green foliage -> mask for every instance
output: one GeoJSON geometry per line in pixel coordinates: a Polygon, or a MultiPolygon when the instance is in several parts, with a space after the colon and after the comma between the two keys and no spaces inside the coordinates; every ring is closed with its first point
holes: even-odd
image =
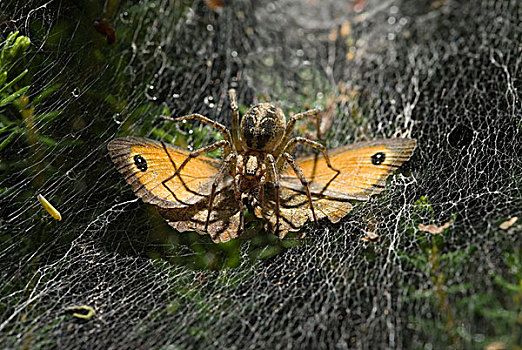
{"type": "MultiPolygon", "coordinates": [[[[24,64],[23,57],[27,55],[31,42],[27,36],[18,36],[18,31],[9,34],[2,48],[0,55],[0,66],[2,70],[0,74],[0,136],[2,140],[0,144],[0,152],[20,135],[25,135],[28,145],[42,144],[51,147],[57,146],[58,142],[51,137],[42,135],[36,126],[37,123],[49,122],[61,115],[63,110],[46,111],[38,114],[38,106],[44,102],[49,96],[59,88],[59,84],[49,85],[30,99],[29,94],[31,76],[28,67],[17,73],[24,64]],[[9,80],[10,76],[17,74],[13,79],[9,80]]],[[[25,163],[19,162],[20,166],[25,163]]]]}
{"type": "MultiPolygon", "coordinates": [[[[476,254],[483,254],[478,246],[472,245],[459,249],[458,245],[448,243],[449,237],[463,235],[458,226],[452,224],[438,234],[426,232],[418,228],[420,223],[435,223],[435,211],[428,197],[422,195],[414,204],[409,223],[403,227],[418,249],[405,251],[398,253],[406,266],[422,276],[425,280],[415,284],[405,285],[411,303],[417,301],[427,301],[436,311],[437,319],[423,319],[414,316],[409,320],[432,341],[443,342],[452,347],[467,348],[484,345],[493,342],[515,345],[517,341],[517,333],[520,326],[519,314],[522,296],[521,251],[518,247],[512,252],[506,252],[502,258],[506,267],[504,275],[494,273],[490,276],[490,282],[496,293],[492,293],[476,285],[476,280],[459,279],[459,283],[453,282],[453,276],[457,276],[469,268],[470,261],[473,261],[476,254]],[[475,337],[470,330],[470,321],[474,318],[480,318],[489,321],[491,325],[491,336],[475,337]]],[[[458,218],[455,213],[447,220],[452,223],[458,218]]]]}
{"type": "Polygon", "coordinates": [[[29,38],[24,36],[18,36],[19,31],[8,34],[8,35],[0,53],[0,69],[2,69],[2,72],[7,72],[9,69],[4,68],[12,64],[16,60],[22,56],[28,49],[31,43],[29,38]]]}
{"type": "Polygon", "coordinates": [[[18,36],[19,32],[9,33],[0,52],[0,136],[2,140],[0,144],[0,152],[18,135],[25,131],[15,123],[8,120],[2,112],[2,108],[9,106],[17,99],[27,92],[30,86],[28,85],[21,87],[17,85],[28,72],[27,68],[16,75],[14,78],[10,79],[12,75],[16,72],[15,66],[18,59],[26,53],[30,45],[30,39],[24,36],[18,36]]]}

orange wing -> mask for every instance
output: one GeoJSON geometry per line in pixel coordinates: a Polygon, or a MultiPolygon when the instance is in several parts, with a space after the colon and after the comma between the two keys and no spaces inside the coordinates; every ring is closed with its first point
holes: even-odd
{"type": "Polygon", "coordinates": [[[208,198],[186,208],[158,208],[159,212],[167,222],[179,232],[195,231],[203,235],[208,233],[215,243],[228,241],[237,237],[240,230],[240,219],[239,206],[232,188],[229,187],[217,193],[213,203],[213,207],[209,221],[208,230],[204,231],[208,212],[208,198]]]}
{"type": "MultiPolygon", "coordinates": [[[[313,195],[338,199],[353,200],[367,200],[370,195],[379,193],[383,190],[387,177],[411,157],[416,145],[416,141],[412,139],[395,138],[356,143],[338,148],[328,152],[332,166],[339,169],[340,173],[331,170],[322,156],[315,156],[297,159],[296,163],[302,170],[304,175],[309,182],[310,191],[313,195]]],[[[281,179],[281,186],[300,192],[305,193],[303,186],[289,167],[282,172],[281,179]]]]}
{"type": "MultiPolygon", "coordinates": [[[[188,156],[190,152],[164,143],[147,139],[134,137],[128,137],[113,140],[107,145],[110,155],[117,168],[131,186],[138,197],[142,198],[144,202],[156,205],[163,208],[183,208],[200,202],[210,194],[210,189],[220,163],[216,160],[202,156],[193,159],[183,168],[179,177],[172,178],[177,168],[188,156]]],[[[232,183],[229,177],[224,179],[218,188],[218,191],[232,183]]]]}
{"type": "MultiPolygon", "coordinates": [[[[304,224],[309,220],[313,220],[313,216],[311,212],[306,194],[285,188],[280,188],[280,208],[279,237],[282,238],[290,231],[299,231],[304,224]]],[[[336,223],[342,218],[349,213],[353,206],[352,202],[345,200],[330,199],[323,197],[312,196],[312,201],[316,215],[318,220],[328,217],[331,222],[336,223]]],[[[256,205],[254,212],[257,217],[267,220],[267,227],[271,232],[275,232],[276,228],[276,223],[275,206],[273,190],[266,191],[270,194],[264,197],[269,199],[260,204],[256,205]]]]}
{"type": "MultiPolygon", "coordinates": [[[[336,223],[352,209],[352,201],[356,200],[360,201],[368,200],[370,195],[383,191],[387,177],[411,157],[416,145],[416,140],[400,138],[362,142],[341,147],[328,152],[332,164],[340,173],[331,170],[322,156],[316,156],[298,159],[296,162],[309,182],[309,186],[316,215],[318,220],[328,217],[331,222],[336,223]]],[[[289,231],[297,231],[308,220],[312,220],[313,216],[309,206],[305,190],[291,168],[287,168],[281,174],[280,205],[280,236],[284,236],[289,231]]],[[[276,221],[274,195],[264,197],[270,199],[258,204],[255,209],[256,216],[261,217],[268,221],[270,230],[275,231],[276,221]]]]}
{"type": "Polygon", "coordinates": [[[238,236],[239,228],[239,207],[234,195],[230,177],[225,178],[217,189],[209,222],[208,231],[204,231],[208,210],[208,199],[214,178],[220,165],[219,161],[202,156],[192,159],[182,171],[179,177],[169,179],[175,173],[176,169],[189,155],[189,151],[177,148],[160,142],[142,138],[132,137],[115,139],[108,144],[108,149],[111,157],[117,168],[132,187],[137,196],[147,203],[157,205],[159,212],[169,224],[180,232],[191,231],[196,231],[201,234],[209,234],[215,242],[225,242],[238,236]]]}

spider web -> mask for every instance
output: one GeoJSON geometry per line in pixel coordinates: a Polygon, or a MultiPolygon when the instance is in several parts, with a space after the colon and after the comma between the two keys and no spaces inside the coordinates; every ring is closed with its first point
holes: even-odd
{"type": "Polygon", "coordinates": [[[0,3],[2,41],[16,29],[31,39],[30,50],[13,64],[13,72],[30,69],[20,86],[31,85],[27,96],[35,111],[23,114],[15,104],[2,107],[1,143],[9,137],[5,130],[18,130],[0,152],[0,277],[0,340],[5,348],[280,348],[467,348],[520,345],[520,298],[521,220],[509,226],[506,221],[522,214],[522,118],[520,98],[522,11],[519,1],[292,1],[241,1],[220,5],[220,1],[93,1],[86,4],[64,1],[9,1],[0,3]],[[418,139],[418,146],[411,161],[389,180],[385,193],[358,207],[338,224],[306,225],[306,238],[279,240],[264,231],[260,222],[250,224],[251,237],[216,245],[206,235],[175,233],[152,207],[139,202],[109,160],[106,144],[117,136],[144,136],[191,148],[210,143],[218,135],[198,124],[171,125],[158,116],[200,113],[231,126],[226,91],[236,87],[241,110],[258,101],[275,101],[288,115],[317,106],[330,111],[334,119],[324,142],[330,148],[358,141],[402,135],[418,139]],[[63,221],[54,221],[39,204],[36,194],[42,194],[61,211],[63,221]],[[116,42],[109,45],[110,27],[115,28],[116,42]],[[96,27],[92,24],[103,17],[109,26],[96,27]],[[78,317],[69,307],[85,307],[78,317]]]}

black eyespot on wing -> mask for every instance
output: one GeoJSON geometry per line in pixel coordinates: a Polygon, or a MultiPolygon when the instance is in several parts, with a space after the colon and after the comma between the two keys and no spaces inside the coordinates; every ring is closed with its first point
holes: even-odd
{"type": "Polygon", "coordinates": [[[134,159],[134,163],[137,168],[143,172],[144,172],[147,170],[148,166],[146,161],[143,157],[139,155],[135,155],[133,159],[134,159]]]}
{"type": "Polygon", "coordinates": [[[372,154],[371,160],[373,165],[378,165],[382,164],[385,160],[385,155],[383,152],[379,152],[373,155],[372,154]]]}

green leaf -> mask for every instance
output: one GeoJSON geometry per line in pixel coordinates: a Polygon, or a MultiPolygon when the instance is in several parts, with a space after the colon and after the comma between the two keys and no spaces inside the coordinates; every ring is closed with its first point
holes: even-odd
{"type": "Polygon", "coordinates": [[[36,121],[43,120],[50,121],[62,114],[63,110],[55,110],[57,111],[53,111],[39,114],[34,116],[34,120],[36,121]]]}
{"type": "Polygon", "coordinates": [[[0,89],[0,93],[1,93],[5,90],[10,88],[12,86],[27,74],[28,70],[26,69],[15,78],[1,88],[0,89]]]}
{"type": "Polygon", "coordinates": [[[25,93],[30,87],[31,86],[27,86],[23,88],[6,97],[1,100],[0,101],[0,107],[2,107],[10,103],[17,98],[25,93]]]}
{"type": "Polygon", "coordinates": [[[21,36],[16,39],[16,40],[14,44],[9,53],[11,57],[11,59],[15,59],[19,56],[23,55],[27,50],[30,46],[31,42],[29,38],[25,36],[21,36]]]}
{"type": "Polygon", "coordinates": [[[7,72],[4,72],[0,73],[0,86],[4,85],[5,81],[6,83],[7,77],[7,72]]]}
{"type": "Polygon", "coordinates": [[[49,146],[53,147],[57,145],[57,142],[53,139],[49,137],[43,135],[39,135],[38,138],[38,139],[41,143],[46,145],[49,146]]]}
{"type": "Polygon", "coordinates": [[[20,134],[21,133],[16,131],[8,135],[0,144],[0,151],[2,151],[5,147],[11,143],[18,134],[20,134]]]}
{"type": "Polygon", "coordinates": [[[47,97],[60,88],[60,84],[55,84],[46,88],[32,99],[32,103],[35,107],[37,105],[47,98],[47,97]]]}
{"type": "Polygon", "coordinates": [[[7,37],[1,52],[0,53],[0,69],[2,68],[5,62],[6,57],[9,53],[9,49],[11,46],[11,44],[15,39],[18,35],[18,31],[14,32],[9,33],[7,37]]]}

